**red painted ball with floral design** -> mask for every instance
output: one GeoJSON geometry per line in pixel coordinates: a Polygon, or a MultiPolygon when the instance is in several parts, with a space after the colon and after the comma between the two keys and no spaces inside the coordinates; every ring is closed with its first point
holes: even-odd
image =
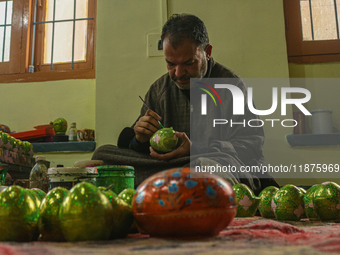
{"type": "Polygon", "coordinates": [[[138,188],[134,196],[132,208],[137,224],[142,232],[155,236],[197,236],[216,235],[232,221],[236,214],[235,194],[230,184],[222,178],[214,175],[203,173],[198,173],[189,168],[176,168],[160,172],[146,179],[138,188]]]}

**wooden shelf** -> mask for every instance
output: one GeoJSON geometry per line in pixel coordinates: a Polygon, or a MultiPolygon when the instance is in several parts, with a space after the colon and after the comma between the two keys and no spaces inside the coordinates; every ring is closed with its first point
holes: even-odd
{"type": "Polygon", "coordinates": [[[340,145],[340,133],[332,133],[328,134],[291,134],[286,136],[286,138],[288,142],[292,147],[299,146],[335,146],[340,145]]]}

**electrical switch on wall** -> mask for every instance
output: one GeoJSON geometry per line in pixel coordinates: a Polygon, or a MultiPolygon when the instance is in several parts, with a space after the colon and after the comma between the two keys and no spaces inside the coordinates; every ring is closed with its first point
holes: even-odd
{"type": "Polygon", "coordinates": [[[162,56],[163,56],[163,54],[162,45],[160,41],[161,35],[158,33],[150,33],[152,34],[147,34],[147,54],[149,57],[162,56]]]}

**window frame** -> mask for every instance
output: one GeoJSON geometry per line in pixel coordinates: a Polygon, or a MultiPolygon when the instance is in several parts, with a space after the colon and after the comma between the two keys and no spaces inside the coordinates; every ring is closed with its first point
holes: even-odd
{"type": "MultiPolygon", "coordinates": [[[[69,79],[95,79],[95,60],[96,38],[96,10],[97,0],[89,1],[89,13],[93,14],[94,20],[88,20],[87,43],[87,51],[86,55],[87,61],[80,63],[74,61],[74,70],[71,69],[71,63],[53,63],[53,70],[50,70],[50,64],[42,65],[43,49],[42,44],[44,39],[43,36],[43,29],[44,25],[36,25],[35,55],[34,60],[35,69],[34,73],[29,73],[28,68],[30,64],[32,56],[33,32],[34,8],[35,0],[28,0],[19,1],[13,1],[13,8],[12,29],[13,31],[13,23],[19,24],[17,34],[12,32],[12,35],[16,34],[14,38],[11,36],[11,47],[10,62],[0,63],[0,69],[2,70],[2,64],[9,64],[13,69],[6,69],[10,72],[6,74],[0,73],[0,83],[25,82],[62,80],[69,79]],[[21,15],[14,15],[14,3],[20,3],[21,15]],[[39,51],[36,49],[42,49],[39,51]]],[[[43,9],[37,12],[37,22],[43,16],[45,11],[43,9]]],[[[38,0],[38,2],[44,3],[45,1],[38,0]]]]}
{"type": "Polygon", "coordinates": [[[340,61],[340,39],[329,40],[303,41],[302,27],[300,7],[300,0],[284,0],[284,12],[285,20],[286,40],[287,46],[288,62],[297,63],[313,63],[336,62],[340,61]]]}
{"type": "MultiPolygon", "coordinates": [[[[10,54],[10,58],[8,62],[0,62],[0,76],[5,75],[11,73],[21,73],[25,72],[25,68],[26,56],[25,54],[27,45],[24,43],[27,39],[28,26],[29,22],[24,22],[29,20],[28,14],[29,6],[29,1],[13,1],[13,8],[11,28],[11,38],[10,45],[11,43],[10,49],[11,53],[10,54]]],[[[5,0],[0,0],[1,2],[5,2],[5,0]]]]}

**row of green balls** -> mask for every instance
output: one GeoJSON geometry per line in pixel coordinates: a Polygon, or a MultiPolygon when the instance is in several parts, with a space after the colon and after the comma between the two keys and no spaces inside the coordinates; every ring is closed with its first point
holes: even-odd
{"type": "Polygon", "coordinates": [[[39,189],[26,189],[19,186],[11,186],[0,192],[0,241],[14,241],[25,242],[37,240],[50,241],[75,241],[106,240],[126,236],[133,222],[133,217],[131,208],[132,198],[134,192],[133,188],[124,190],[117,196],[114,192],[103,187],[97,187],[90,183],[82,182],[74,186],[70,191],[61,187],[57,187],[46,193],[39,189]]]}
{"type": "Polygon", "coordinates": [[[297,221],[303,218],[309,218],[310,220],[335,221],[340,220],[340,186],[334,182],[326,182],[321,184],[315,184],[306,191],[302,188],[290,184],[286,185],[279,189],[276,187],[271,186],[267,187],[256,197],[250,188],[243,184],[237,184],[233,187],[235,192],[238,205],[236,217],[253,217],[258,209],[262,217],[280,220],[286,220],[297,221]]]}

